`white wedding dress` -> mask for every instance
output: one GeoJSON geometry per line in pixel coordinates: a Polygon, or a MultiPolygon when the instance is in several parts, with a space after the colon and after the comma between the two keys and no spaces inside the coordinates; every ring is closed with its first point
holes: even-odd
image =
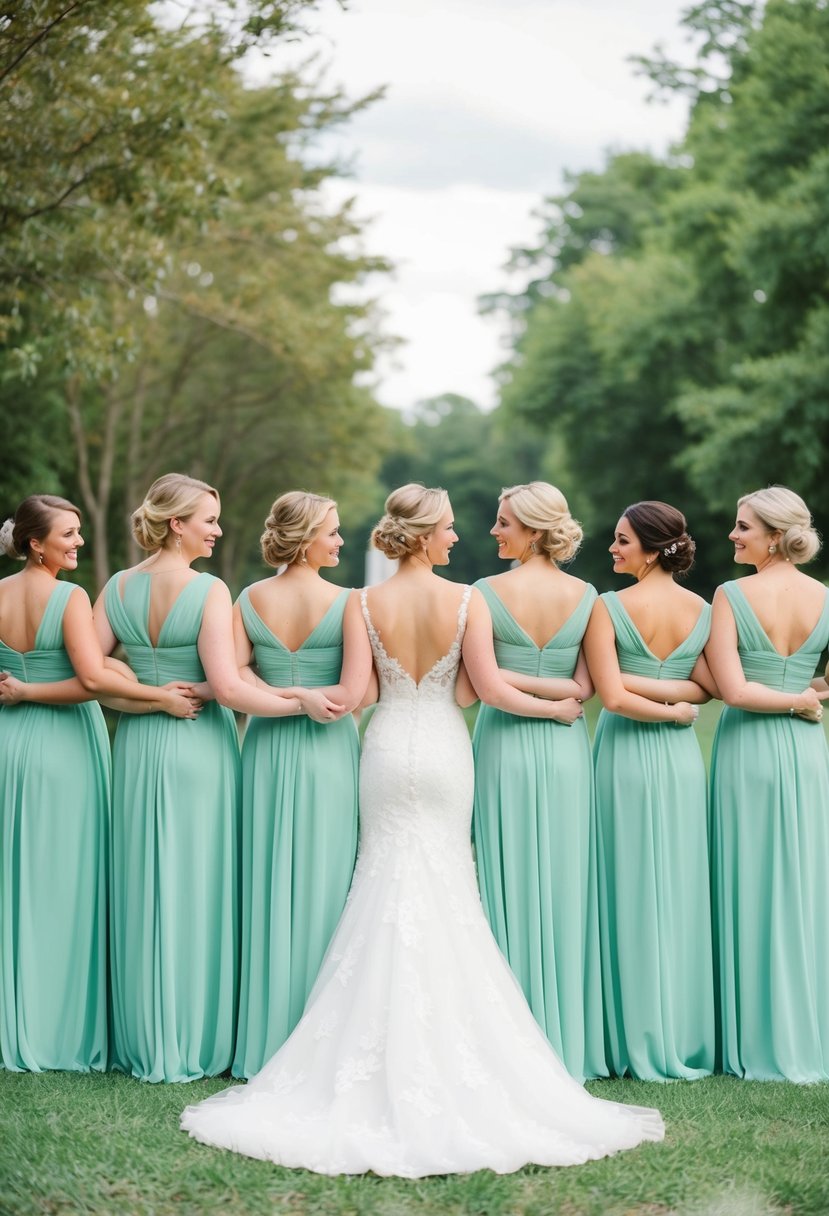
{"type": "Polygon", "coordinates": [[[357,864],[347,904],[300,1023],[282,1048],[248,1084],[228,1089],[184,1111],[181,1126],[202,1142],[278,1163],[331,1175],[367,1172],[408,1177],[489,1169],[506,1174],[528,1163],[569,1166],[664,1137],[659,1112],[595,1099],[569,1076],[538,1027],[490,931],[481,906],[469,845],[474,772],[469,734],[453,696],[470,589],[460,608],[457,636],[450,650],[418,684],[386,653],[362,603],[381,688],[380,700],[366,733],[360,780],[361,839],[357,864]]]}

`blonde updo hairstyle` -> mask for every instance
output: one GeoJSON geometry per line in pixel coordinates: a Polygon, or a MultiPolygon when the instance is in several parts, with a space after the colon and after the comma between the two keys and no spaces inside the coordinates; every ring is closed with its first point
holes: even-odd
{"type": "Polygon", "coordinates": [[[519,522],[529,529],[538,531],[542,534],[534,543],[536,551],[555,563],[566,563],[576,555],[583,538],[582,526],[571,516],[565,496],[554,485],[541,481],[534,481],[529,483],[501,489],[500,501],[508,500],[511,508],[519,522]]]}
{"type": "Polygon", "coordinates": [[[774,485],[745,495],[739,499],[738,506],[748,506],[757,516],[770,533],[779,531],[781,535],[777,544],[778,552],[793,564],[804,564],[813,559],[820,550],[821,540],[813,525],[812,516],[802,498],[792,490],[780,485],[774,485]]]}
{"type": "Polygon", "coordinates": [[[275,500],[265,521],[265,529],[260,539],[261,552],[265,562],[275,568],[302,560],[307,548],[322,525],[328,512],[337,505],[332,499],[304,491],[288,491],[275,500]]]}
{"type": "Polygon", "coordinates": [[[36,494],[29,496],[20,503],[13,518],[7,519],[0,527],[0,552],[17,560],[26,560],[31,554],[30,544],[32,540],[44,540],[50,532],[56,514],[61,511],[73,512],[82,521],[81,512],[73,503],[59,496],[44,494],[36,494]]]}
{"type": "Polygon", "coordinates": [[[393,491],[386,500],[384,514],[372,531],[371,538],[373,545],[391,559],[402,559],[413,556],[421,549],[421,539],[430,535],[446,513],[449,507],[448,492],[441,488],[426,488],[416,483],[409,483],[393,491]]]}
{"type": "Polygon", "coordinates": [[[219,494],[213,487],[202,481],[180,473],[171,473],[159,477],[150,487],[143,503],[132,513],[131,522],[133,535],[138,545],[146,551],[155,552],[164,547],[171,533],[170,522],[173,518],[185,521],[193,515],[202,496],[206,493],[212,495],[216,500],[217,512],[220,508],[219,494]]]}

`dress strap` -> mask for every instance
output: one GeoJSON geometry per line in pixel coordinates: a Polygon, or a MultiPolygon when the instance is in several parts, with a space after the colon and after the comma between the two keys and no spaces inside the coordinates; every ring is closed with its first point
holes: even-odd
{"type": "Polygon", "coordinates": [[[464,636],[468,614],[468,607],[471,595],[473,589],[472,585],[465,585],[463,594],[458,612],[458,625],[455,637],[455,643],[459,644],[464,636]]]}

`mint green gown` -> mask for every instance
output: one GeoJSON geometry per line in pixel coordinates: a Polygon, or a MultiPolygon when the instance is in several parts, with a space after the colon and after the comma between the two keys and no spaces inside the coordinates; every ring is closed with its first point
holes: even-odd
{"type": "MultiPolygon", "coordinates": [[[[233,714],[215,702],[207,702],[196,720],[175,718],[163,713],[120,716],[113,752],[113,782],[111,956],[114,1048],[114,1066],[148,1081],[184,1081],[229,1070],[233,1057],[239,969],[239,748],[233,714]]],[[[175,680],[202,681],[205,677],[196,647],[206,598],[215,579],[203,572],[184,587],[161,628],[156,648],[151,645],[147,627],[152,574],[130,573],[120,598],[121,574],[114,575],[105,589],[105,606],[112,629],[123,645],[130,665],[142,683],[160,685],[175,680]]]]}
{"type": "MultiPolygon", "coordinates": [[[[711,937],[706,772],[693,727],[637,721],[602,710],[595,738],[600,937],[608,1061],[614,1074],[629,1074],[642,1079],[697,1078],[713,1071],[715,1050],[714,987],[711,937]]],[[[651,653],[615,591],[601,595],[614,624],[620,671],[655,678],[688,680],[710,633],[711,608],[707,604],[687,638],[662,662],[651,653]]]]}
{"type": "MultiPolygon", "coordinates": [[[[829,1081],[829,751],[822,726],[787,714],[754,713],[726,706],[719,721],[712,758],[711,839],[715,951],[719,983],[719,1014],[723,1071],[756,1080],[829,1081]]],[[[782,691],[801,692],[808,684],[829,638],[829,595],[813,633],[793,655],[784,658],[773,647],[737,581],[722,586],[735,615],[740,659],[746,679],[782,691]]]]}
{"type": "MultiPolygon", "coordinates": [[[[242,749],[243,796],[241,996],[234,1075],[247,1078],[258,1072],[289,1036],[301,1016],[345,903],[353,872],[357,843],[359,741],[353,716],[323,725],[303,715],[272,719],[253,717],[249,721],[242,749]]],[[[343,590],[299,649],[290,652],[258,616],[245,589],[239,602],[260,677],[273,686],[325,687],[339,682],[343,656],[342,625],[348,590],[343,590]]]]}
{"type": "MultiPolygon", "coordinates": [[[[481,899],[493,933],[521,987],[534,1016],[573,1078],[607,1075],[602,1036],[600,979],[596,949],[597,921],[592,757],[586,724],[583,717],[570,726],[550,720],[516,716],[482,704],[474,732],[475,789],[473,827],[481,899]]],[[[493,624],[495,654],[499,667],[532,676],[572,678],[596,592],[589,585],[575,611],[543,648],[539,648],[512,616],[486,578],[476,583],[489,607],[493,624]]]]}
{"type": "MultiPolygon", "coordinates": [[[[0,707],[0,1052],[1,1067],[15,1071],[57,1069],[84,1071],[106,1069],[108,1060],[107,995],[107,856],[110,796],[110,760],[108,739],[101,709],[95,701],[76,705],[23,704],[0,707]]],[[[73,679],[75,675],[63,643],[63,614],[75,585],[58,581],[50,596],[31,652],[20,653],[0,642],[0,668],[31,684],[73,679]]]]}

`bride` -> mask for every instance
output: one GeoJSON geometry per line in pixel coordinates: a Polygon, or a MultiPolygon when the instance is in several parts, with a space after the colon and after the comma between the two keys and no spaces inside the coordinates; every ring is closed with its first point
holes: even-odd
{"type": "Polygon", "coordinates": [[[581,704],[534,699],[502,682],[495,665],[487,607],[480,593],[436,577],[431,567],[446,564],[456,538],[447,492],[409,484],[391,494],[372,540],[388,557],[401,559],[399,569],[385,584],[351,595],[344,627],[350,701],[359,701],[375,667],[380,702],[367,729],[360,774],[360,847],[348,901],[302,1019],[283,1047],[246,1086],[234,1086],[184,1111],[181,1127],[203,1142],[274,1162],[330,1175],[367,1172],[410,1177],[485,1169],[507,1174],[528,1163],[571,1166],[664,1136],[659,1112],[595,1099],[570,1077],[544,1037],[492,936],[480,903],[470,846],[473,775],[469,734],[458,704],[481,697],[513,714],[578,717],[581,704]]]}

